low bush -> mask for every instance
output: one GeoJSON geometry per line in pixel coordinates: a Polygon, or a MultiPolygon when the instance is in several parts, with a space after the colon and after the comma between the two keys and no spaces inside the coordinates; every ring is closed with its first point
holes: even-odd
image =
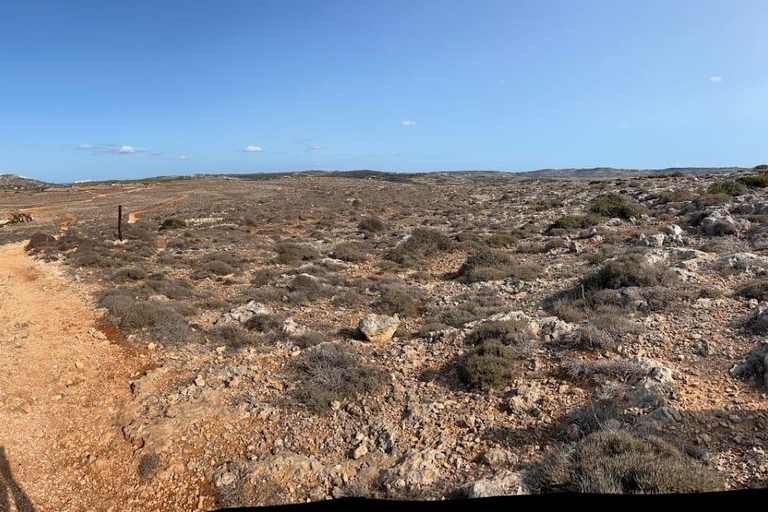
{"type": "Polygon", "coordinates": [[[130,290],[117,288],[104,291],[99,295],[98,305],[107,309],[116,320],[120,328],[127,331],[133,331],[145,328],[166,330],[165,327],[182,326],[186,329],[188,322],[180,313],[178,307],[166,302],[154,302],[135,298],[130,290]]]}
{"type": "Polygon", "coordinates": [[[565,492],[615,494],[660,493],[686,493],[716,491],[722,489],[723,483],[716,473],[701,465],[672,444],[655,436],[642,437],[628,432],[604,430],[590,434],[571,447],[564,447],[555,450],[539,465],[527,474],[527,482],[534,493],[565,492]]]}
{"type": "Polygon", "coordinates": [[[354,242],[344,242],[335,246],[331,255],[332,257],[346,262],[357,263],[364,262],[368,259],[368,255],[363,244],[354,242]]]}
{"type": "Polygon", "coordinates": [[[149,480],[162,466],[162,461],[155,451],[152,451],[142,456],[138,465],[137,470],[139,476],[142,481],[149,480]]]}
{"type": "Polygon", "coordinates": [[[563,365],[563,373],[568,377],[575,380],[584,381],[591,381],[595,383],[601,384],[609,380],[618,380],[624,382],[636,380],[645,376],[647,372],[642,366],[629,360],[600,360],[596,361],[586,360],[573,360],[568,362],[563,365]]]}
{"type": "Polygon", "coordinates": [[[291,243],[283,243],[277,246],[277,260],[279,263],[286,264],[313,260],[319,257],[318,251],[312,247],[308,246],[291,243]]]}
{"type": "Polygon", "coordinates": [[[297,346],[301,348],[307,348],[315,346],[320,344],[325,343],[330,341],[330,337],[324,333],[320,332],[308,332],[291,338],[291,341],[297,346]]]}
{"type": "Polygon", "coordinates": [[[386,383],[387,373],[376,368],[363,364],[355,354],[339,345],[329,344],[315,347],[304,352],[296,367],[302,380],[295,393],[296,398],[313,412],[322,414],[330,412],[332,403],[336,400],[343,405],[365,394],[378,390],[386,383]]]}
{"type": "Polygon", "coordinates": [[[764,301],[768,300],[768,278],[757,278],[746,284],[737,290],[737,294],[742,297],[764,301]]]}
{"type": "Polygon", "coordinates": [[[600,215],[590,214],[585,215],[566,215],[557,219],[548,227],[547,231],[551,231],[557,229],[562,229],[568,231],[587,228],[596,226],[602,223],[604,219],[600,215]]]}
{"type": "Polygon", "coordinates": [[[385,231],[386,227],[383,221],[379,218],[374,216],[369,216],[371,217],[366,217],[361,220],[358,225],[358,229],[362,231],[366,231],[372,233],[379,233],[385,231]]]}
{"type": "Polygon", "coordinates": [[[125,267],[120,269],[115,272],[110,276],[110,280],[116,283],[122,283],[130,281],[136,281],[144,279],[147,277],[147,273],[143,268],[139,267],[125,267]]]}
{"type": "Polygon", "coordinates": [[[590,207],[590,212],[604,217],[615,218],[619,218],[627,220],[634,217],[638,217],[642,214],[647,212],[647,208],[626,196],[621,194],[612,193],[597,197],[593,200],[590,207]]]}
{"type": "Polygon", "coordinates": [[[531,343],[534,339],[534,335],[527,321],[521,320],[507,320],[482,323],[468,334],[465,338],[465,342],[471,345],[478,345],[490,341],[497,341],[504,345],[508,345],[516,346],[531,343]]]}
{"type": "Polygon", "coordinates": [[[160,227],[160,230],[171,230],[183,228],[187,227],[187,222],[183,219],[172,217],[174,218],[168,218],[163,221],[160,227]]]}
{"type": "Polygon", "coordinates": [[[280,331],[283,325],[284,319],[277,315],[261,313],[253,316],[244,323],[244,327],[249,330],[263,333],[276,332],[280,331]]]}
{"type": "Polygon", "coordinates": [[[487,245],[491,247],[502,248],[506,248],[511,246],[518,242],[519,238],[513,234],[503,233],[495,233],[489,237],[486,241],[487,245]]]}
{"type": "Polygon", "coordinates": [[[764,188],[768,187],[768,176],[764,175],[758,175],[754,176],[745,176],[738,179],[739,182],[745,185],[750,188],[764,188]]]}
{"type": "Polygon", "coordinates": [[[663,204],[692,201],[694,198],[693,194],[689,190],[678,189],[670,191],[666,191],[653,195],[658,201],[659,204],[663,204]]]}
{"type": "Polygon", "coordinates": [[[400,264],[409,264],[417,262],[419,259],[430,258],[442,253],[448,252],[454,248],[454,242],[448,236],[441,232],[430,228],[416,228],[408,238],[386,254],[385,258],[400,264]]]}
{"type": "Polygon", "coordinates": [[[712,195],[722,194],[726,194],[730,196],[737,196],[745,194],[747,191],[747,187],[742,181],[727,180],[720,182],[714,183],[708,188],[707,192],[712,195]]]}
{"type": "Polygon", "coordinates": [[[257,342],[257,338],[252,334],[239,325],[230,323],[228,324],[219,324],[215,325],[208,330],[208,334],[212,339],[211,341],[217,344],[222,344],[232,349],[237,349],[252,345],[257,342]]]}
{"type": "Polygon", "coordinates": [[[297,304],[305,304],[319,299],[328,296],[332,293],[332,289],[320,279],[307,274],[299,274],[292,279],[288,286],[288,298],[293,302],[297,304]]]}
{"type": "Polygon", "coordinates": [[[402,285],[389,283],[378,286],[380,290],[380,299],[373,304],[374,309],[379,313],[389,315],[397,314],[404,317],[416,317],[421,315],[427,296],[421,289],[402,285]]]}
{"type": "Polygon", "coordinates": [[[487,250],[469,256],[456,273],[456,279],[465,283],[502,280],[509,278],[517,280],[532,280],[540,273],[540,267],[535,264],[519,264],[506,254],[497,251],[487,250]]]}
{"type": "Polygon", "coordinates": [[[728,194],[722,193],[716,194],[706,194],[698,196],[694,201],[695,204],[698,209],[702,209],[708,207],[714,206],[718,206],[731,201],[732,200],[732,196],[728,194]]]}
{"type": "Polygon", "coordinates": [[[521,364],[518,356],[513,349],[495,340],[491,340],[483,343],[459,359],[456,369],[458,379],[470,389],[485,391],[494,388],[509,385],[513,379],[521,373],[521,364]]]}
{"type": "Polygon", "coordinates": [[[642,254],[627,253],[605,263],[598,271],[583,278],[580,282],[586,290],[603,289],[615,289],[627,287],[647,287],[659,285],[671,277],[669,269],[647,264],[642,254]]]}
{"type": "Polygon", "coordinates": [[[141,287],[145,289],[147,294],[156,294],[163,295],[174,300],[192,297],[196,294],[188,281],[181,279],[167,279],[157,275],[153,275],[148,278],[141,287]]]}

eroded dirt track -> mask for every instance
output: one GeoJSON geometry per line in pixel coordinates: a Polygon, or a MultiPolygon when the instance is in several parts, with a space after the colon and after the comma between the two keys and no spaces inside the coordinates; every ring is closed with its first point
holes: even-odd
{"type": "Polygon", "coordinates": [[[137,357],[112,344],[95,327],[99,315],[90,302],[88,291],[74,280],[63,276],[61,267],[36,261],[26,256],[23,242],[0,246],[0,460],[0,509],[85,510],[125,509],[126,501],[137,482],[132,449],[113,421],[121,403],[130,397],[129,381],[131,373],[141,364],[137,357]]]}
{"type": "Polygon", "coordinates": [[[128,222],[130,224],[136,223],[139,215],[150,212],[155,211],[164,207],[178,202],[183,201],[189,198],[189,194],[184,194],[184,195],[159,203],[147,208],[142,209],[129,213],[128,222]]]}

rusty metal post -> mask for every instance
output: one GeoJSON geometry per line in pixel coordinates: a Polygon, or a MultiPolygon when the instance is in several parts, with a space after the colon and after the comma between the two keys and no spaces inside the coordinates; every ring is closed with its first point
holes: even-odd
{"type": "Polygon", "coordinates": [[[123,240],[122,233],[122,205],[118,205],[118,238],[121,242],[123,240]]]}

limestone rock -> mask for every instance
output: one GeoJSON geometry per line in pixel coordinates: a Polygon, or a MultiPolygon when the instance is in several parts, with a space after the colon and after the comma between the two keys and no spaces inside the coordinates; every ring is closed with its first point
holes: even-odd
{"type": "Polygon", "coordinates": [[[390,316],[374,314],[369,314],[362,318],[358,325],[360,331],[368,341],[375,342],[382,342],[390,340],[393,336],[400,324],[399,318],[390,316]]]}

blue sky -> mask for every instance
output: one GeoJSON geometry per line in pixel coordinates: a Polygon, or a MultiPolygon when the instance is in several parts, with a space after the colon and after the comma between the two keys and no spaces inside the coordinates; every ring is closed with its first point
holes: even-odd
{"type": "Polygon", "coordinates": [[[688,1],[337,0],[211,1],[68,1],[4,0],[0,10],[0,170],[55,181],[205,172],[265,172],[310,169],[375,169],[393,171],[484,169],[516,171],[544,168],[610,166],[628,168],[752,165],[768,160],[768,6],[764,0],[688,1]]]}

